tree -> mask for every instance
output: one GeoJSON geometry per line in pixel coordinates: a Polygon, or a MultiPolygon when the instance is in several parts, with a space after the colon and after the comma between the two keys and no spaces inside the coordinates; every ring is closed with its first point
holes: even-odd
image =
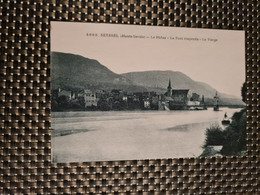
{"type": "Polygon", "coordinates": [[[223,144],[223,148],[221,152],[224,155],[235,155],[240,153],[246,150],[246,111],[247,110],[243,109],[242,110],[233,114],[232,118],[232,122],[223,132],[225,136],[224,142],[223,144]]]}
{"type": "Polygon", "coordinates": [[[102,111],[107,111],[111,110],[111,103],[105,99],[100,99],[97,103],[97,108],[102,111]]]}
{"type": "Polygon", "coordinates": [[[56,100],[53,99],[51,102],[51,110],[54,111],[58,111],[59,110],[59,106],[56,100]]]}
{"type": "Polygon", "coordinates": [[[70,106],[69,97],[63,95],[61,97],[60,95],[57,99],[57,102],[59,106],[61,109],[68,108],[70,106]]]}
{"type": "Polygon", "coordinates": [[[246,103],[246,82],[244,82],[241,88],[241,91],[242,101],[246,103]]]}

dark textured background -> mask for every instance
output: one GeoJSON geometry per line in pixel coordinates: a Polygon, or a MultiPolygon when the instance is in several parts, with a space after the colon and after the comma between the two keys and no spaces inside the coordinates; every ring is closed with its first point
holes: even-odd
{"type": "Polygon", "coordinates": [[[174,1],[150,0],[146,1],[126,0],[113,1],[61,0],[0,0],[0,34],[1,38],[0,49],[0,144],[0,194],[126,194],[260,194],[260,158],[259,111],[260,81],[259,77],[260,27],[260,1],[254,0],[208,0],[178,0],[174,1]],[[246,30],[246,61],[248,118],[247,127],[248,157],[222,157],[179,159],[164,159],[129,161],[51,164],[50,121],[50,20],[117,23],[140,25],[153,25],[181,27],[246,30]]]}

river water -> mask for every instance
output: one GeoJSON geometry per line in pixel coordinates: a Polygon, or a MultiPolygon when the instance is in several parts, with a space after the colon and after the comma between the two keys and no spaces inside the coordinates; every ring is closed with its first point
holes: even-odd
{"type": "Polygon", "coordinates": [[[198,157],[202,152],[202,146],[204,142],[206,128],[211,125],[220,124],[226,112],[229,117],[241,109],[222,108],[217,112],[210,108],[208,110],[194,111],[130,111],[92,112],[62,112],[58,113],[52,112],[51,126],[52,130],[52,160],[56,162],[73,162],[96,161],[128,160],[147,159],[170,158],[198,157]]]}

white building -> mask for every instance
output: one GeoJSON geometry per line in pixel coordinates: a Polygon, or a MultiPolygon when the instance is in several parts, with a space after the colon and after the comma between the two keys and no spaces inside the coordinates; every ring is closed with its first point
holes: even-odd
{"type": "Polygon", "coordinates": [[[86,89],[88,90],[84,90],[84,97],[85,107],[96,106],[97,106],[97,101],[96,94],[90,90],[86,89]]]}

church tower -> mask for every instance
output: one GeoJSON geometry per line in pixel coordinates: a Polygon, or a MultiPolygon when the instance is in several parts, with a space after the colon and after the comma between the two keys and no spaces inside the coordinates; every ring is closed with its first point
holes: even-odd
{"type": "Polygon", "coordinates": [[[167,88],[167,96],[170,96],[168,97],[172,96],[172,89],[171,84],[171,80],[169,78],[169,84],[167,88]]]}

